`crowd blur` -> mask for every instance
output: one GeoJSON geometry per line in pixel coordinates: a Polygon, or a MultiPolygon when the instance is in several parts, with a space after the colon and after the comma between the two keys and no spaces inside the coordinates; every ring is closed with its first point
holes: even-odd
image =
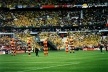
{"type": "Polygon", "coordinates": [[[93,4],[101,4],[107,2],[107,0],[76,0],[75,2],[78,4],[84,4],[82,3],[93,4]]]}
{"type": "Polygon", "coordinates": [[[73,36],[74,40],[74,46],[77,47],[88,47],[92,48],[97,47],[99,43],[101,40],[101,35],[97,33],[96,35],[96,33],[88,32],[72,32],[71,31],[70,36],[73,36]]]}
{"type": "Polygon", "coordinates": [[[76,4],[80,5],[78,4],[84,4],[85,3],[94,5],[92,4],[102,4],[107,3],[107,0],[17,0],[19,1],[13,0],[0,0],[0,7],[14,8],[12,7],[17,8],[15,7],[21,8],[25,8],[25,7],[29,8],[36,7],[34,8],[39,7],[43,5],[57,5],[66,4],[71,5],[76,4]]]}
{"type": "Polygon", "coordinates": [[[41,32],[39,35],[40,39],[43,39],[48,38],[48,40],[52,42],[52,43],[58,47],[62,46],[63,44],[62,39],[56,32],[50,33],[52,32],[41,32]]]}
{"type": "Polygon", "coordinates": [[[92,9],[76,10],[67,10],[63,11],[65,10],[51,11],[45,10],[39,11],[41,10],[37,11],[0,11],[0,26],[2,27],[6,26],[17,27],[43,27],[41,26],[45,27],[58,26],[64,27],[62,26],[78,26],[83,25],[81,26],[90,25],[103,25],[107,24],[108,10],[107,8],[102,8],[104,9],[92,9]]]}

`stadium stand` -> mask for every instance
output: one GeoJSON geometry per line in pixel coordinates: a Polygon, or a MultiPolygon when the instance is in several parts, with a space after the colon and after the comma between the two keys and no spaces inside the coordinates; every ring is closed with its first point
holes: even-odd
{"type": "Polygon", "coordinates": [[[11,0],[0,0],[0,7],[10,8],[14,9],[12,8],[37,8],[44,7],[42,8],[46,7],[44,8],[49,8],[49,6],[56,7],[61,7],[61,5],[65,6],[66,7],[70,6],[73,7],[70,5],[81,5],[85,3],[91,6],[98,5],[103,5],[107,3],[107,0],[21,0],[17,1],[13,0],[9,1],[11,0]]]}
{"type": "Polygon", "coordinates": [[[4,12],[6,11],[1,11],[0,14],[0,24],[3,28],[4,26],[19,27],[39,27],[43,26],[47,27],[52,26],[77,26],[84,25],[82,26],[87,25],[100,25],[107,24],[107,15],[108,11],[106,7],[105,9],[89,9],[74,11],[76,10],[72,11],[69,10],[65,11],[60,11],[62,10],[56,11],[13,11],[15,12],[8,11],[4,12]],[[101,18],[100,16],[101,13],[101,18]]]}

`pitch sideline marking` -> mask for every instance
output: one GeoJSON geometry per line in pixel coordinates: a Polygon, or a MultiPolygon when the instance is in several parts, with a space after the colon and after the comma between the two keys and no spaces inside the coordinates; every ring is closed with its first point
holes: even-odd
{"type": "MultiPolygon", "coordinates": [[[[0,62],[1,63],[71,63],[73,62],[0,62]]],[[[79,62],[75,62],[73,63],[78,63],[79,62]]]]}
{"type": "MultiPolygon", "coordinates": [[[[21,72],[31,71],[38,70],[46,69],[50,68],[59,67],[66,66],[74,64],[80,64],[80,62],[75,62],[77,63],[65,64],[61,65],[51,66],[39,68],[27,70],[21,71],[21,72]]],[[[16,71],[19,72],[20,72],[20,71],[16,71]]]]}

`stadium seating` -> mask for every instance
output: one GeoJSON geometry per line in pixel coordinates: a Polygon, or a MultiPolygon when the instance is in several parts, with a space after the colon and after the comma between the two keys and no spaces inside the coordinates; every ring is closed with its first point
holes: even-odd
{"type": "Polygon", "coordinates": [[[107,0],[21,0],[17,1],[13,0],[9,1],[11,0],[0,0],[0,7],[13,8],[38,8],[43,6],[41,5],[73,5],[73,4],[77,5],[81,5],[85,3],[90,4],[88,5],[93,4],[91,5],[98,4],[102,4],[107,3],[107,0]]]}
{"type": "Polygon", "coordinates": [[[78,10],[70,11],[72,10],[67,11],[69,10],[63,11],[60,10],[56,11],[46,11],[48,10],[44,11],[12,11],[14,12],[8,11],[1,11],[0,16],[0,25],[4,27],[5,26],[20,27],[37,27],[46,26],[44,27],[53,26],[72,26],[87,25],[100,25],[107,24],[106,20],[107,16],[106,15],[108,11],[106,7],[105,9],[86,9],[82,11],[82,15],[80,10],[76,11],[78,10]],[[100,16],[101,13],[101,18],[100,16]]]}
{"type": "Polygon", "coordinates": [[[58,47],[58,46],[62,46],[63,44],[61,36],[60,38],[59,35],[57,33],[53,33],[43,32],[39,35],[41,40],[42,39],[48,38],[48,40],[49,40],[55,45],[58,47]]]}
{"type": "Polygon", "coordinates": [[[96,35],[93,33],[80,32],[77,32],[69,34],[72,35],[74,38],[75,39],[74,44],[75,47],[86,47],[84,46],[88,47],[91,47],[98,46],[98,44],[100,40],[101,39],[99,34],[96,35]]]}

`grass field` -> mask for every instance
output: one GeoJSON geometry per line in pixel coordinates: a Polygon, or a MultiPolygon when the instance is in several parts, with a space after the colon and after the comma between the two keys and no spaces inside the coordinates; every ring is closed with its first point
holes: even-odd
{"type": "Polygon", "coordinates": [[[44,57],[43,52],[39,52],[40,57],[36,57],[34,53],[33,52],[31,56],[29,56],[26,54],[17,54],[16,56],[6,55],[0,55],[0,72],[108,72],[108,52],[105,52],[105,50],[102,54],[100,51],[77,51],[74,53],[69,53],[67,54],[63,51],[49,51],[49,55],[44,57]]]}

